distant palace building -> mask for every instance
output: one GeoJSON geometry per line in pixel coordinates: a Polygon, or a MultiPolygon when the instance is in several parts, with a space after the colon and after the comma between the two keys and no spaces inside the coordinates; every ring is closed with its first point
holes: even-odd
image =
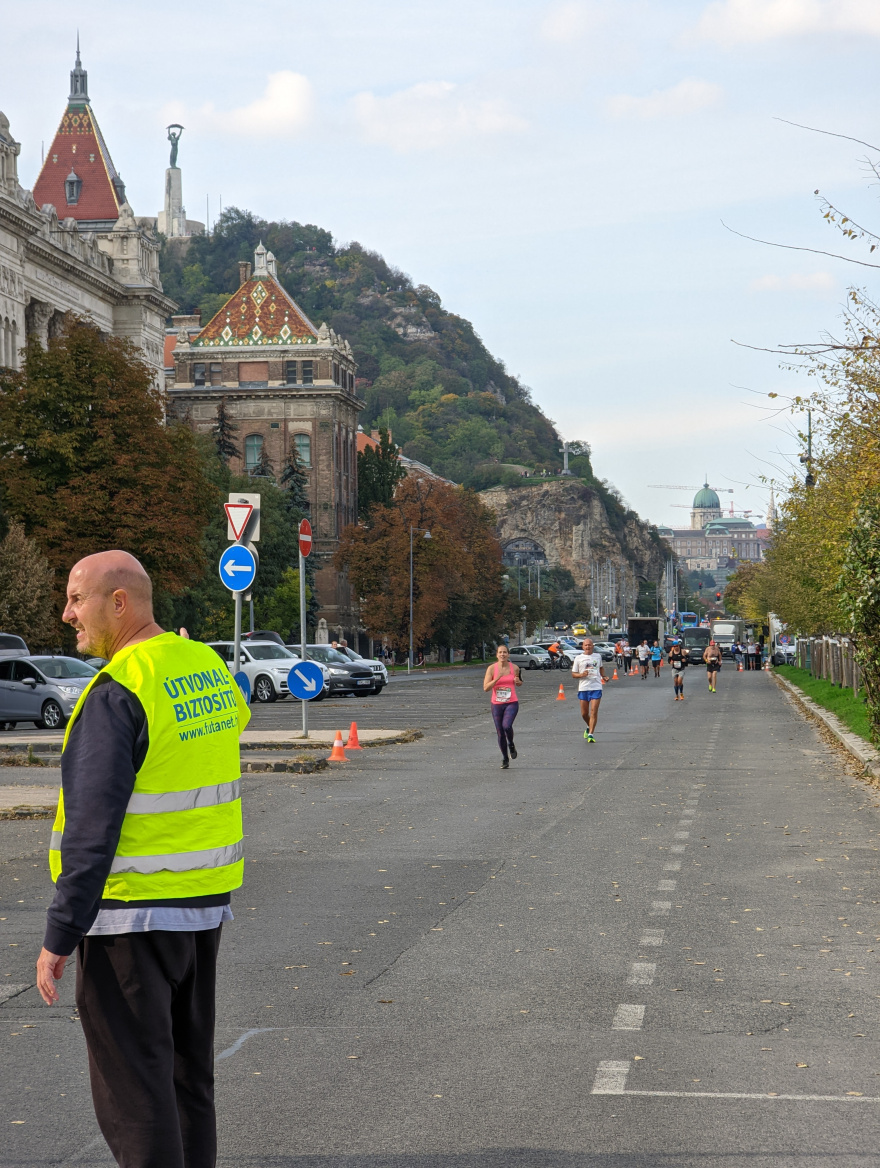
{"type": "Polygon", "coordinates": [[[216,424],[219,404],[224,400],[227,414],[237,427],[235,442],[242,453],[229,464],[235,474],[249,474],[268,465],[276,477],[280,477],[292,447],[308,473],[319,611],[331,628],[352,635],[358,625],[347,578],[330,565],[344,527],[357,521],[357,418],[365,403],[355,393],[356,368],[350,344],[324,324],[317,328],[278,282],[276,259],[261,243],[255,251],[253,271],[249,262],[240,263],[240,288],[203,328],[194,317],[173,317],[177,330],[170,356],[172,371],[166,385],[170,409],[200,432],[210,432],[216,424]]]}
{"type": "Polygon", "coordinates": [[[66,108],[32,192],[20,187],[16,164],[21,145],[11,135],[8,119],[0,112],[0,365],[17,368],[27,335],[36,335],[44,344],[59,331],[66,311],[90,318],[106,333],[131,339],[140,349],[155,373],[157,387],[162,385],[164,322],[175,306],[162,292],[158,264],[159,245],[144,222],[136,220],[126,200],[124,183],[115,167],[91,107],[85,70],[78,49],[66,108]]]}
{"type": "Polygon", "coordinates": [[[724,517],[717,493],[706,483],[695,496],[692,506],[690,528],[677,529],[661,526],[657,528],[658,534],[670,544],[678,557],[690,570],[700,571],[713,578],[716,585],[723,585],[741,561],[761,561],[768,538],[768,528],[758,529],[748,518],[724,517]]]}

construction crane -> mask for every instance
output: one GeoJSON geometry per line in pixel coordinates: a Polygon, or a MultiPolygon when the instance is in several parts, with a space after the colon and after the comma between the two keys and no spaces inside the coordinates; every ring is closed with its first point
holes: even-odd
{"type": "MultiPolygon", "coordinates": [[[[661,489],[669,489],[695,491],[701,490],[706,484],[699,486],[679,485],[657,484],[648,484],[648,488],[661,489]]],[[[711,487],[716,493],[721,492],[733,493],[734,488],[723,488],[711,487]]]]}
{"type": "MultiPolygon", "coordinates": [[[[747,510],[731,510],[722,514],[722,520],[725,516],[730,517],[740,516],[747,517],[755,514],[751,509],[747,510]]],[[[692,510],[691,505],[675,504],[669,504],[670,508],[692,510]]],[[[755,518],[764,518],[756,513],[755,518]]]]}

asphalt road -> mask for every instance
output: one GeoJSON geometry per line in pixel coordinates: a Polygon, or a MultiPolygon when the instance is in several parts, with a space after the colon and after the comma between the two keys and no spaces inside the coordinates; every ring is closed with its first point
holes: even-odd
{"type": "MultiPolygon", "coordinates": [[[[585,744],[574,700],[554,701],[559,675],[531,675],[516,727],[519,758],[503,773],[477,676],[410,682],[420,709],[448,711],[417,743],[369,750],[323,776],[246,775],[247,878],[224,936],[218,994],[217,1070],[222,1168],[801,1168],[877,1168],[880,1131],[880,1070],[876,968],[880,792],[851,776],[766,674],[735,674],[724,668],[717,695],[706,693],[704,673],[689,669],[686,702],[673,704],[668,669],[659,681],[623,680],[606,689],[596,746],[585,744]]],[[[0,1005],[2,1165],[109,1165],[89,1104],[82,1037],[73,1006],[72,979],[64,978],[61,1008],[47,1009],[30,988],[0,1005]]],[[[49,885],[43,853],[49,824],[0,824],[22,856],[0,865],[0,988],[31,983],[49,885]]]]}

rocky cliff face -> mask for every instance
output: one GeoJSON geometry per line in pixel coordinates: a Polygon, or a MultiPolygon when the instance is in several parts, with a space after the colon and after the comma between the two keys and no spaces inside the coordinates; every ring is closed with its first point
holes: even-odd
{"type": "Polygon", "coordinates": [[[503,548],[517,540],[531,540],[542,549],[549,567],[561,567],[571,572],[578,588],[589,588],[592,564],[610,561],[619,567],[626,563],[639,577],[657,583],[663,572],[666,556],[662,545],[647,525],[631,512],[610,515],[600,494],[581,480],[570,479],[520,487],[496,487],[480,492],[480,498],[497,515],[497,534],[503,548]]]}

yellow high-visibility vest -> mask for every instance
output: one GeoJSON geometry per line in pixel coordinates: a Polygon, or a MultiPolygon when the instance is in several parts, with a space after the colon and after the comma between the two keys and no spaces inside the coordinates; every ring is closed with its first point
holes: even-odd
{"type": "MultiPolygon", "coordinates": [[[[88,685],[77,702],[66,729],[62,755],[80,710],[101,674],[107,674],[137,696],[146,714],[149,740],[147,754],[136,778],[103,898],[127,901],[185,898],[225,893],[241,886],[243,874],[243,836],[240,791],[239,735],[249,721],[250,711],[224,662],[208,646],[178,637],[175,633],[165,633],[120,650],[88,685]]],[[[65,819],[62,787],[50,845],[50,871],[55,882],[62,872],[62,841],[65,819]]]]}

